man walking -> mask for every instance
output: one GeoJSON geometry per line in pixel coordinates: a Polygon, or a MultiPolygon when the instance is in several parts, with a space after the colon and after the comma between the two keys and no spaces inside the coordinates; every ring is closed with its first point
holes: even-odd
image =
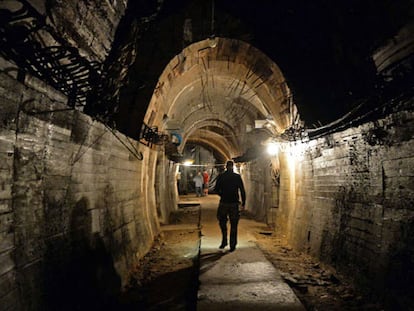
{"type": "Polygon", "coordinates": [[[246,196],[243,182],[240,175],[233,172],[233,168],[234,164],[233,161],[227,161],[226,166],[226,171],[217,178],[215,190],[220,196],[220,203],[217,212],[217,216],[222,234],[222,241],[219,247],[221,249],[225,248],[228,244],[227,235],[227,220],[230,219],[230,250],[231,252],[235,250],[237,243],[237,229],[239,218],[239,190],[241,197],[241,209],[245,209],[246,196]]]}

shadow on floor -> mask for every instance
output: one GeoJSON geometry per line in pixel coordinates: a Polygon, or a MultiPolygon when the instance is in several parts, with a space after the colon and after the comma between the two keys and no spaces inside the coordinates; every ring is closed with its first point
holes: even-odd
{"type": "Polygon", "coordinates": [[[124,293],[120,300],[120,305],[117,310],[127,311],[146,310],[196,310],[198,283],[198,267],[189,267],[184,269],[165,274],[151,281],[150,283],[143,286],[137,286],[124,293]]]}
{"type": "Polygon", "coordinates": [[[222,251],[216,251],[218,252],[210,253],[205,253],[200,255],[200,262],[203,262],[203,266],[201,267],[200,268],[200,274],[202,274],[208,270],[222,257],[227,254],[226,252],[222,251]]]}

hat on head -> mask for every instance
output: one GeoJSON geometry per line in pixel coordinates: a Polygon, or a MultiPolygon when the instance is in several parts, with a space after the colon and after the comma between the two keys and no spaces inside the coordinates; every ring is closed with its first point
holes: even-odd
{"type": "Polygon", "coordinates": [[[234,162],[232,161],[227,161],[226,164],[226,168],[233,168],[234,164],[234,162]]]}

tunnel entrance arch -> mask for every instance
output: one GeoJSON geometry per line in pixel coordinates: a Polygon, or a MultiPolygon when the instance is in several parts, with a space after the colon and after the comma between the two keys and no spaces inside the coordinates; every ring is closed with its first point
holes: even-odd
{"type": "MultiPolygon", "coordinates": [[[[297,121],[298,117],[297,109],[292,100],[292,95],[285,78],[279,67],[261,51],[246,42],[227,38],[215,38],[214,44],[208,39],[189,45],[171,60],[160,76],[143,121],[151,127],[157,127],[159,131],[169,133],[172,128],[182,136],[181,150],[189,142],[209,145],[227,159],[238,157],[245,153],[249,148],[258,143],[258,139],[254,134],[256,120],[266,120],[270,137],[280,135],[297,121]]],[[[175,185],[175,168],[158,170],[168,173],[170,182],[166,183],[165,193],[176,193],[176,190],[168,189],[168,185],[175,185]]],[[[178,196],[171,204],[167,209],[174,210],[177,204],[178,196]]],[[[158,156],[158,164],[168,168],[170,164],[162,164],[158,156]]],[[[166,195],[165,199],[170,201],[171,195],[166,195]]],[[[160,201],[165,198],[156,198],[160,201]]],[[[169,161],[164,157],[164,161],[169,161]]]]}
{"type": "Polygon", "coordinates": [[[297,116],[297,110],[292,101],[292,94],[280,69],[272,60],[259,50],[249,44],[239,40],[224,38],[216,38],[217,44],[212,46],[210,40],[204,40],[193,44],[187,47],[170,61],[161,75],[149,104],[144,122],[152,126],[156,126],[161,130],[165,130],[167,125],[166,118],[174,120],[182,125],[184,134],[188,128],[192,126],[192,120],[208,116],[213,120],[219,116],[226,116],[228,123],[233,125],[247,117],[264,118],[271,118],[275,133],[281,133],[292,125],[297,116]]]}

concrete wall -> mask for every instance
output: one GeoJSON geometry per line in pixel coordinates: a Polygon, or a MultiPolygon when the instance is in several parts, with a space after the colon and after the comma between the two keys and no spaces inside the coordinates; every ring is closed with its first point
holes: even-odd
{"type": "Polygon", "coordinates": [[[271,179],[271,160],[264,154],[263,156],[256,160],[249,162],[242,166],[240,171],[245,186],[247,199],[246,202],[246,207],[254,216],[256,220],[271,224],[272,220],[269,213],[273,205],[272,194],[272,187],[273,183],[271,179]]]}
{"type": "Polygon", "coordinates": [[[313,140],[296,146],[288,147],[280,156],[280,200],[277,215],[276,229],[281,234],[286,235],[290,243],[296,248],[309,253],[339,267],[353,271],[357,279],[367,281],[379,290],[386,288],[392,291],[411,292],[414,279],[414,250],[413,246],[414,218],[414,154],[413,141],[414,113],[409,111],[392,114],[383,119],[313,140]]]}
{"type": "Polygon", "coordinates": [[[156,167],[155,186],[156,200],[157,212],[160,223],[165,224],[169,224],[169,217],[172,211],[176,210],[178,206],[179,197],[177,189],[176,175],[175,173],[177,164],[174,164],[174,162],[168,160],[164,152],[158,152],[158,158],[156,167]]]}
{"type": "MultiPolygon", "coordinates": [[[[65,97],[41,82],[27,75],[23,84],[16,81],[17,68],[0,58],[0,107],[0,306],[0,310],[76,310],[76,301],[88,300],[92,297],[104,304],[106,299],[117,292],[127,280],[129,269],[146,253],[159,229],[155,200],[154,181],[157,152],[132,141],[133,146],[143,152],[143,161],[138,160],[104,126],[78,111],[59,110],[67,108],[65,97]]],[[[125,136],[116,133],[120,139],[127,143],[125,136]]]]}

